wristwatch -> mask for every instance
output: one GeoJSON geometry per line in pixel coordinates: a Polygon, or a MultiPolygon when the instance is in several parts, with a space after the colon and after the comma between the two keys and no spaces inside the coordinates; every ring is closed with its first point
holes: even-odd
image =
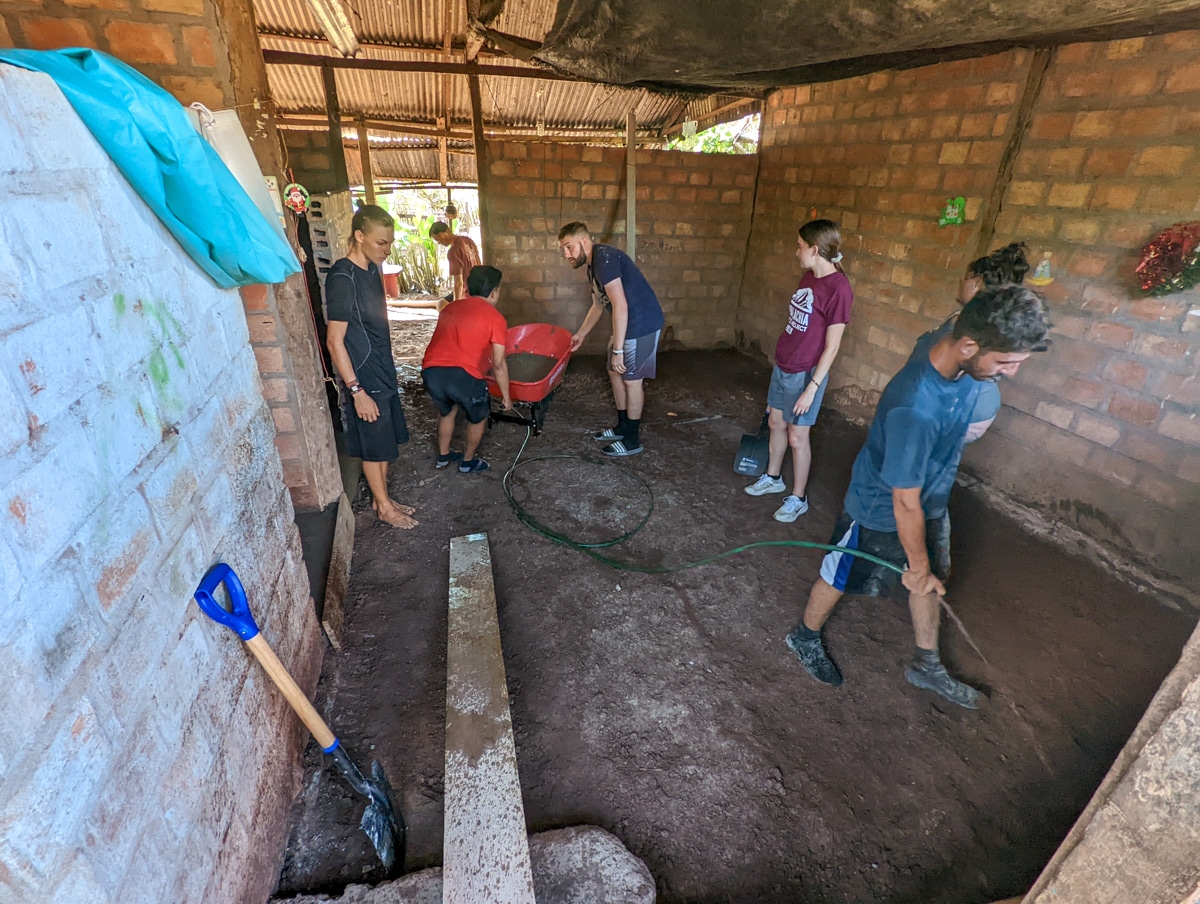
{"type": "Polygon", "coordinates": [[[357,394],[363,390],[363,388],[359,382],[355,380],[355,382],[347,386],[348,391],[353,395],[357,394]]]}

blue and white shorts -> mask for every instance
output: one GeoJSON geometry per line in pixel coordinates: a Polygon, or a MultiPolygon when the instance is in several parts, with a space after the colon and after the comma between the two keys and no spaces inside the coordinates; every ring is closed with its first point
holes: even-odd
{"type": "MultiPolygon", "coordinates": [[[[827,553],[822,562],[820,577],[833,588],[848,594],[889,597],[898,591],[906,592],[896,571],[858,556],[835,550],[827,553]]],[[[902,569],[907,567],[907,556],[896,533],[875,531],[861,525],[843,510],[836,524],[829,544],[866,553],[891,563],[902,569]]],[[[932,571],[942,581],[947,580],[950,572],[949,519],[946,514],[926,521],[926,545],[932,571]]]]}

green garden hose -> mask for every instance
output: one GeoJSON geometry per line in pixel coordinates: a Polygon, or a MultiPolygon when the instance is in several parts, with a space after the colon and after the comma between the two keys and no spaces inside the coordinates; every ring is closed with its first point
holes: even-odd
{"type": "Polygon", "coordinates": [[[600,461],[583,455],[561,454],[521,459],[532,433],[531,428],[527,428],[527,435],[513,463],[504,476],[502,483],[505,495],[519,521],[536,533],[554,542],[582,553],[615,570],[647,574],[666,574],[704,566],[752,550],[764,548],[803,548],[830,551],[836,550],[866,560],[903,575],[904,569],[886,560],[862,551],[828,544],[795,540],[781,540],[759,541],[742,545],[695,560],[667,566],[647,566],[613,558],[600,551],[623,543],[638,534],[647,524],[653,515],[655,498],[650,483],[639,474],[612,461],[600,461]],[[515,499],[512,486],[513,476],[519,468],[539,462],[577,460],[590,464],[616,467],[639,483],[647,494],[648,503],[644,514],[632,529],[610,539],[593,542],[583,542],[543,524],[515,499]]]}

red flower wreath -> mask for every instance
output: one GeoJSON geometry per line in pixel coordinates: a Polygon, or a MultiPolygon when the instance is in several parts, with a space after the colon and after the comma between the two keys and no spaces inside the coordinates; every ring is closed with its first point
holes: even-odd
{"type": "Polygon", "coordinates": [[[1200,222],[1179,223],[1165,230],[1153,239],[1144,249],[1136,270],[1142,291],[1152,295],[1162,295],[1185,290],[1200,282],[1200,222]]]}

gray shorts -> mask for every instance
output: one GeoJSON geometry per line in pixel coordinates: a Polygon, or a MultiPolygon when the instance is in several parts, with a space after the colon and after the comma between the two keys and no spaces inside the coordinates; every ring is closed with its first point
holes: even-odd
{"type": "Polygon", "coordinates": [[[804,415],[797,416],[793,413],[795,404],[810,382],[811,372],[789,373],[782,371],[777,364],[773,369],[768,394],[768,407],[780,410],[785,423],[797,426],[812,426],[816,421],[828,381],[828,378],[819,386],[812,405],[804,415]]]}
{"type": "MultiPolygon", "coordinates": [[[[661,330],[648,335],[632,339],[626,339],[623,346],[624,353],[623,358],[626,368],[625,373],[621,375],[625,383],[656,378],[656,360],[661,330]]],[[[614,357],[611,353],[612,347],[610,343],[608,358],[607,369],[612,372],[614,357]]]]}

